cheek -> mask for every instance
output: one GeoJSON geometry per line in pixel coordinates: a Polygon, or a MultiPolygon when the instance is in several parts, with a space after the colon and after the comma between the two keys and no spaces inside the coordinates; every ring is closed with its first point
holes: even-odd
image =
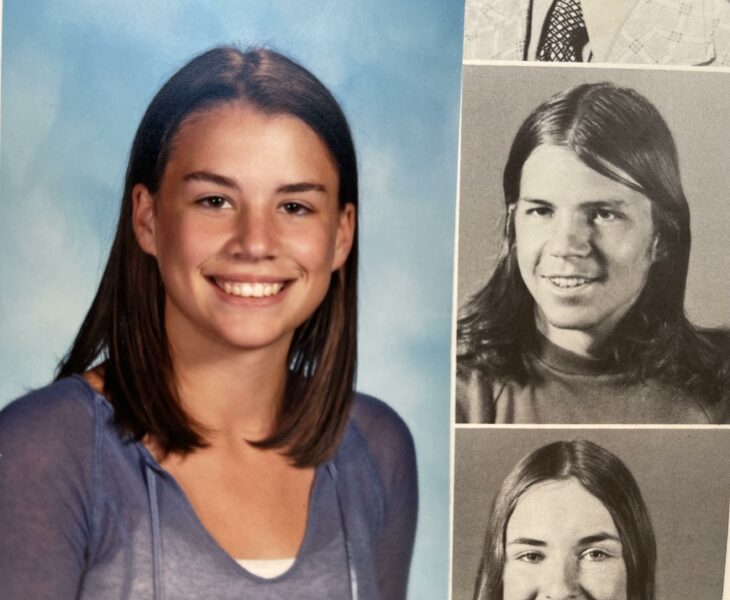
{"type": "Polygon", "coordinates": [[[503,572],[503,600],[530,600],[538,590],[538,586],[533,573],[523,565],[515,565],[514,563],[506,562],[503,572]]]}
{"type": "Polygon", "coordinates": [[[220,250],[219,246],[224,237],[220,231],[221,227],[210,223],[201,223],[197,220],[183,215],[173,215],[159,222],[157,230],[157,258],[159,267],[163,275],[167,272],[199,266],[206,260],[217,254],[220,250]]]}
{"type": "Polygon", "coordinates": [[[529,227],[520,222],[520,220],[516,220],[515,227],[515,239],[514,246],[519,268],[523,278],[531,274],[539,262],[540,250],[542,246],[542,240],[540,236],[540,231],[529,227]]]}
{"type": "Polygon", "coordinates": [[[600,251],[609,269],[628,286],[632,287],[643,286],[652,265],[652,241],[643,236],[625,236],[620,238],[602,240],[600,251]]]}
{"type": "MultiPolygon", "coordinates": [[[[575,583],[591,595],[595,600],[626,600],[626,575],[623,563],[610,567],[601,564],[586,568],[575,583]]],[[[532,600],[540,591],[544,591],[540,579],[539,567],[535,565],[516,565],[508,562],[505,566],[503,574],[503,600],[532,600]]]]}
{"type": "Polygon", "coordinates": [[[625,567],[622,562],[611,566],[607,565],[595,565],[593,569],[587,569],[582,578],[581,583],[595,600],[626,600],[627,596],[627,587],[625,567]]]}
{"type": "Polygon", "coordinates": [[[311,275],[318,274],[331,274],[333,263],[336,237],[334,228],[323,223],[315,226],[291,232],[285,235],[284,239],[288,249],[287,253],[295,259],[303,269],[309,271],[311,275]]]}

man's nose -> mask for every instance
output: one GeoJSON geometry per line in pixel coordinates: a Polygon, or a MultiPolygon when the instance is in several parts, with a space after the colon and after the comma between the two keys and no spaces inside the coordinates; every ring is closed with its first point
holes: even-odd
{"type": "Polygon", "coordinates": [[[567,213],[554,218],[549,245],[550,255],[561,258],[576,257],[585,257],[590,254],[594,230],[586,216],[579,213],[567,213]]]}

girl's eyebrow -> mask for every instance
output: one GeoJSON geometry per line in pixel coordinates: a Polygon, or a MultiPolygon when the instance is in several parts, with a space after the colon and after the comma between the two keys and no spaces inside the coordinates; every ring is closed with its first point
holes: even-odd
{"type": "Polygon", "coordinates": [[[303,193],[312,191],[326,193],[326,187],[320,183],[303,181],[305,182],[300,182],[281,185],[276,189],[277,193],[303,193]]]}
{"type": "Polygon", "coordinates": [[[520,537],[522,538],[517,538],[513,540],[509,541],[507,545],[525,545],[545,547],[548,544],[544,541],[530,538],[520,537]]]}
{"type": "MultiPolygon", "coordinates": [[[[580,207],[601,207],[608,206],[618,208],[631,204],[622,198],[607,197],[605,198],[598,198],[586,201],[579,204],[580,207]]],[[[554,206],[554,203],[540,198],[525,197],[521,197],[517,200],[524,202],[551,207],[554,206]]]]}
{"type": "Polygon", "coordinates": [[[615,535],[605,532],[599,532],[599,533],[584,537],[579,540],[579,545],[588,545],[593,544],[599,542],[608,541],[612,541],[616,542],[620,544],[621,542],[620,538],[615,535]]]}
{"type": "MultiPolygon", "coordinates": [[[[605,541],[612,541],[620,544],[621,542],[620,538],[607,532],[598,532],[598,533],[583,537],[578,540],[578,545],[588,545],[605,541]]],[[[545,541],[532,538],[520,537],[508,542],[507,545],[526,545],[544,547],[548,545],[545,541]]]]}
{"type": "MultiPolygon", "coordinates": [[[[183,181],[202,181],[212,183],[240,191],[240,188],[234,179],[220,174],[208,171],[195,171],[184,175],[183,181]]],[[[303,181],[280,185],[276,190],[276,193],[298,193],[315,192],[326,193],[327,189],[323,184],[317,182],[303,181]]]]}
{"type": "Polygon", "coordinates": [[[240,191],[239,187],[235,180],[229,177],[208,171],[197,171],[186,174],[183,178],[183,181],[203,181],[212,183],[240,191]]]}

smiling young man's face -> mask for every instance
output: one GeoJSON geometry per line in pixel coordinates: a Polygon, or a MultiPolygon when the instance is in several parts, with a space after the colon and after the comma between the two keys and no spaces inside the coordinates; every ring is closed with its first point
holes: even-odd
{"type": "Polygon", "coordinates": [[[568,148],[552,145],[541,145],[534,150],[523,166],[520,184],[520,196],[514,210],[517,257],[522,278],[535,301],[538,329],[550,340],[565,347],[561,340],[577,332],[589,340],[588,347],[605,339],[635,302],[644,288],[655,255],[656,239],[653,227],[650,201],[642,194],[589,168],[568,148]]]}

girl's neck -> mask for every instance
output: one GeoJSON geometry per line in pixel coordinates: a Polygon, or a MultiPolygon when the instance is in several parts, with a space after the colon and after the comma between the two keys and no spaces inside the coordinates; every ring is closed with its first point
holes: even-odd
{"type": "Polygon", "coordinates": [[[180,343],[170,339],[170,352],[177,390],[183,407],[191,418],[210,432],[206,439],[213,444],[217,438],[262,439],[271,432],[286,387],[289,344],[280,344],[260,349],[239,349],[198,341],[194,344],[180,343]]]}

